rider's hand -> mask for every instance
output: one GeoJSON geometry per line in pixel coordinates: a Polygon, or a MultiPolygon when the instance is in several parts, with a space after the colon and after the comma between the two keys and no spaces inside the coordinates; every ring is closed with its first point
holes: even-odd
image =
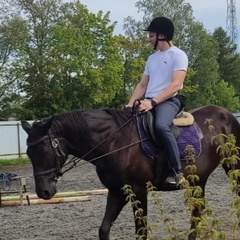
{"type": "Polygon", "coordinates": [[[139,110],[142,112],[146,112],[152,109],[153,107],[151,101],[152,100],[146,99],[140,101],[139,110]]]}

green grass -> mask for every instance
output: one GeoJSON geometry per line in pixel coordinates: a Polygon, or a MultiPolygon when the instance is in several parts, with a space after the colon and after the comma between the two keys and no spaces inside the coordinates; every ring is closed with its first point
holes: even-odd
{"type": "Polygon", "coordinates": [[[14,158],[12,159],[0,159],[0,167],[6,166],[19,165],[25,165],[30,163],[30,160],[27,158],[14,158]]]}

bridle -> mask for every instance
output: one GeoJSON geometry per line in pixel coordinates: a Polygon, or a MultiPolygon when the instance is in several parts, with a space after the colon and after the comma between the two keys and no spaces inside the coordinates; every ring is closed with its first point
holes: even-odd
{"type": "Polygon", "coordinates": [[[60,176],[62,176],[61,169],[61,161],[62,163],[65,159],[66,155],[59,145],[59,140],[53,136],[53,134],[48,133],[50,134],[46,135],[35,141],[27,144],[28,148],[29,147],[35,146],[48,138],[51,143],[51,146],[53,153],[55,157],[56,167],[52,168],[48,170],[35,173],[34,172],[34,177],[37,177],[49,174],[54,172],[57,174],[57,178],[60,176]]]}

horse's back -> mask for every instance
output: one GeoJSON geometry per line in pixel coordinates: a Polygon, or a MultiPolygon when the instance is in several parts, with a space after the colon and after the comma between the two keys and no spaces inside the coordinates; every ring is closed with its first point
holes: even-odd
{"type": "Polygon", "coordinates": [[[215,129],[215,131],[218,135],[219,133],[230,134],[235,134],[240,136],[240,125],[234,115],[226,109],[220,106],[214,105],[208,105],[194,109],[190,111],[194,117],[195,120],[201,129],[208,129],[208,131],[211,124],[215,129]]]}
{"type": "Polygon", "coordinates": [[[190,112],[194,115],[199,114],[206,116],[209,116],[217,114],[223,114],[232,115],[228,110],[223,107],[217,105],[211,104],[209,105],[204,106],[196,108],[195,108],[189,111],[190,112]]]}

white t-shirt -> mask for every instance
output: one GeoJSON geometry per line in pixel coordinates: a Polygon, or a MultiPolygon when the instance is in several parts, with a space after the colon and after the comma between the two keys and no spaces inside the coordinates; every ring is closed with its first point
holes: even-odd
{"type": "Polygon", "coordinates": [[[152,98],[156,96],[160,93],[167,87],[169,86],[172,81],[172,76],[174,71],[182,70],[187,71],[188,63],[188,58],[185,52],[175,46],[173,46],[168,49],[164,51],[159,50],[151,55],[149,57],[146,63],[144,74],[149,76],[149,80],[145,96],[147,98],[152,98]]]}

